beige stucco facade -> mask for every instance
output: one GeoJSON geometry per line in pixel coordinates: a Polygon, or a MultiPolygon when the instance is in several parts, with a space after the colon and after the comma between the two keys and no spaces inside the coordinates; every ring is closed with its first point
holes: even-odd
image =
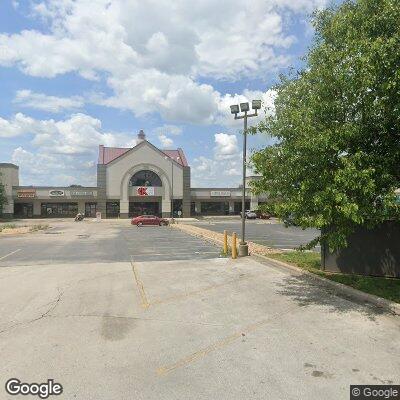
{"type": "Polygon", "coordinates": [[[5,163],[0,163],[0,180],[4,186],[6,198],[7,203],[4,206],[2,211],[3,215],[8,216],[12,216],[14,212],[14,203],[12,189],[13,191],[13,186],[19,186],[19,167],[13,164],[5,163]]]}
{"type": "MultiPolygon", "coordinates": [[[[129,213],[129,206],[130,200],[137,200],[137,187],[130,185],[131,178],[138,172],[144,170],[148,170],[153,172],[158,175],[162,182],[162,187],[154,187],[154,195],[151,197],[161,198],[161,214],[168,214],[171,212],[172,184],[173,181],[173,195],[174,199],[183,199],[183,167],[178,163],[166,156],[147,141],[144,141],[126,153],[114,160],[106,166],[106,195],[107,199],[118,199],[120,202],[120,212],[123,216],[129,213]]],[[[147,196],[146,200],[150,200],[147,196]]]]}
{"type": "MultiPolygon", "coordinates": [[[[19,186],[19,167],[12,164],[0,164],[1,179],[5,186],[8,202],[3,211],[6,216],[33,217],[73,216],[80,212],[91,218],[100,214],[104,218],[127,218],[131,216],[145,214],[154,214],[165,217],[176,216],[188,217],[199,215],[225,215],[240,214],[242,207],[242,191],[241,187],[231,188],[191,188],[190,169],[182,149],[170,150],[160,150],[145,139],[145,134],[141,131],[138,136],[138,144],[132,148],[116,148],[99,145],[99,157],[97,167],[97,184],[94,188],[75,185],[69,187],[19,186]]],[[[246,181],[246,209],[256,209],[260,203],[267,201],[266,195],[257,196],[252,193],[249,183],[258,177],[249,177],[246,181]]]]}

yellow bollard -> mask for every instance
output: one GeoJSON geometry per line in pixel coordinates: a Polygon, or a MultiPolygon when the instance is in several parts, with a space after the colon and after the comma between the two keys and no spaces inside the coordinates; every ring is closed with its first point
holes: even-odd
{"type": "Polygon", "coordinates": [[[227,232],[228,231],[224,230],[223,248],[223,252],[226,256],[228,253],[228,245],[227,232]]]}
{"type": "Polygon", "coordinates": [[[235,231],[232,235],[232,259],[236,259],[237,257],[237,246],[236,241],[237,243],[237,237],[235,231]]]}

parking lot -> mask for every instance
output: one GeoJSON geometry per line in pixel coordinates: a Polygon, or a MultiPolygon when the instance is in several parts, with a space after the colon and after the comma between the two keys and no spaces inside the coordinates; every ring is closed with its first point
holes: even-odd
{"type": "MultiPolygon", "coordinates": [[[[298,227],[291,226],[287,227],[282,223],[275,219],[269,220],[246,220],[246,240],[252,241],[256,243],[279,249],[288,250],[294,249],[306,244],[312,240],[320,234],[319,230],[315,229],[308,229],[304,230],[298,227]]],[[[227,229],[230,232],[236,232],[240,238],[241,232],[241,223],[240,216],[234,219],[230,218],[225,219],[220,217],[197,221],[189,222],[191,224],[218,232],[222,232],[227,229]]],[[[316,246],[313,250],[320,251],[320,246],[316,246]]]]}
{"type": "Polygon", "coordinates": [[[267,262],[261,263],[250,257],[234,260],[219,257],[219,248],[172,228],[158,227],[133,228],[128,221],[112,221],[75,223],[70,221],[47,221],[53,226],[51,230],[0,239],[0,356],[3,361],[0,365],[0,399],[15,399],[4,392],[4,383],[12,376],[26,382],[42,382],[53,379],[64,387],[60,399],[130,399],[147,400],[216,399],[231,400],[254,399],[328,400],[349,399],[349,384],[386,384],[398,382],[400,339],[400,323],[398,318],[379,309],[341,297],[330,287],[305,275],[267,262]]]}
{"type": "Polygon", "coordinates": [[[47,220],[46,222],[51,224],[51,229],[30,235],[28,241],[26,236],[8,237],[0,238],[0,266],[9,266],[72,262],[76,263],[105,262],[129,262],[133,259],[137,261],[175,260],[199,258],[211,258],[218,257],[220,250],[215,246],[203,240],[189,236],[177,230],[167,227],[142,226],[142,227],[131,226],[127,220],[117,221],[105,221],[100,225],[95,222],[85,221],[76,223],[67,220],[55,221],[47,220]],[[12,252],[8,258],[4,256],[12,252]]]}

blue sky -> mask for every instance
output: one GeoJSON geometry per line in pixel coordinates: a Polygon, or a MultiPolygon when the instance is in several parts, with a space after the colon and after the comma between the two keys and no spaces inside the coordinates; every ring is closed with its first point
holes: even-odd
{"type": "MultiPolygon", "coordinates": [[[[94,184],[98,144],[127,147],[134,145],[137,132],[143,128],[149,141],[161,148],[183,148],[192,168],[192,186],[235,186],[240,182],[241,124],[234,121],[229,113],[229,104],[261,97],[265,106],[273,106],[274,93],[271,89],[279,74],[291,67],[301,68],[300,58],[311,43],[313,33],[308,21],[313,9],[327,5],[327,0],[274,0],[230,1],[200,0],[194,3],[183,0],[170,1],[158,0],[2,0],[0,6],[0,162],[13,162],[20,165],[21,184],[47,185],[94,184]]],[[[268,137],[250,137],[249,149],[255,149],[272,142],[268,137]]]]}

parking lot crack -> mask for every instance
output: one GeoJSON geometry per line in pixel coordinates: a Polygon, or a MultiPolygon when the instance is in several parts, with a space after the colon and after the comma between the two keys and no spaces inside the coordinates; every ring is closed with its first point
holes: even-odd
{"type": "Polygon", "coordinates": [[[43,313],[43,314],[38,317],[28,321],[20,322],[14,324],[0,331],[0,334],[7,332],[19,326],[26,325],[33,323],[49,316],[50,316],[51,311],[52,313],[58,305],[62,298],[64,292],[60,291],[59,287],[58,289],[58,294],[55,299],[51,302],[46,304],[51,306],[43,313]]]}

